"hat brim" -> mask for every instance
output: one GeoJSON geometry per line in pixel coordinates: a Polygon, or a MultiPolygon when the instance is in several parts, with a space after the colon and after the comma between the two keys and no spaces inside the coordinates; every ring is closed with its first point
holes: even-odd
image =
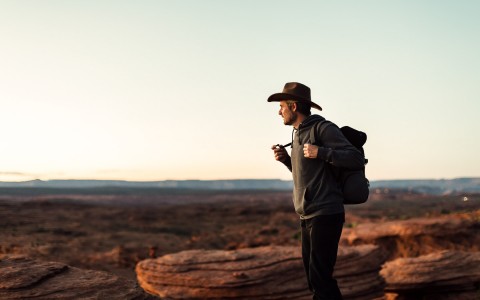
{"type": "Polygon", "coordinates": [[[311,107],[315,108],[321,111],[322,111],[322,109],[319,105],[308,99],[294,95],[286,93],[277,93],[272,95],[266,100],[269,102],[276,102],[290,100],[301,102],[311,105],[311,107]]]}

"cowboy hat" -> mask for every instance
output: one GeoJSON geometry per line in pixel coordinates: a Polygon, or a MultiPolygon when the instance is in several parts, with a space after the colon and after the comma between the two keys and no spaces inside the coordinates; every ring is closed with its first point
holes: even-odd
{"type": "Polygon", "coordinates": [[[319,110],[323,109],[316,103],[312,102],[310,92],[310,88],[300,83],[296,82],[290,82],[286,83],[282,92],[283,93],[277,93],[270,96],[267,101],[270,102],[274,102],[286,100],[291,100],[308,104],[313,107],[319,110]]]}

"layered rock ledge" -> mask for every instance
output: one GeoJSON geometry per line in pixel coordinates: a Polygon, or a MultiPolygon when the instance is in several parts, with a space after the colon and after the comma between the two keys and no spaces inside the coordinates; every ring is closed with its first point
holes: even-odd
{"type": "MultiPolygon", "coordinates": [[[[248,248],[230,251],[216,250],[191,250],[167,255],[154,259],[149,259],[139,262],[136,267],[138,283],[149,293],[168,299],[305,299],[311,299],[304,273],[301,257],[300,247],[268,246],[269,247],[248,248]]],[[[384,256],[379,247],[369,245],[354,247],[344,247],[340,249],[335,273],[345,299],[371,299],[382,297],[384,284],[379,272],[384,256]]]]}
{"type": "Polygon", "coordinates": [[[480,295],[480,252],[443,251],[414,258],[400,258],[386,263],[381,271],[381,275],[385,278],[387,285],[385,289],[386,292],[396,294],[392,299],[423,299],[428,300],[455,299],[462,300],[479,299],[480,295]]]}
{"type": "Polygon", "coordinates": [[[79,269],[57,262],[45,262],[17,256],[18,257],[6,257],[0,258],[0,299],[136,299],[151,299],[151,297],[144,293],[138,286],[136,282],[124,279],[105,272],[79,269]]]}
{"type": "Polygon", "coordinates": [[[478,211],[474,213],[431,218],[418,218],[400,221],[393,221],[381,223],[371,223],[361,224],[353,228],[349,228],[345,229],[342,235],[341,242],[344,245],[351,245],[372,244],[379,245],[387,251],[388,255],[388,260],[400,257],[414,257],[444,250],[471,251],[480,251],[480,235],[478,235],[480,228],[480,215],[478,211]]]}

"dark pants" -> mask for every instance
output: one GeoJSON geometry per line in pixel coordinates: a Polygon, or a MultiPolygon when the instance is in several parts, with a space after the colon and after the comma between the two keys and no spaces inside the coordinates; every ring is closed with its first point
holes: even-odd
{"type": "Polygon", "coordinates": [[[345,219],[344,213],[320,216],[305,220],[301,220],[302,252],[302,256],[310,291],[312,291],[314,300],[334,300],[343,299],[336,281],[333,277],[334,268],[336,261],[339,241],[345,219]]]}

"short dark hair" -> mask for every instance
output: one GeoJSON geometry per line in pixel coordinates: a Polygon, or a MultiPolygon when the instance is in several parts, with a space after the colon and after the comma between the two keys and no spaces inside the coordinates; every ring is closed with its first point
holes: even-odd
{"type": "Polygon", "coordinates": [[[311,105],[307,104],[307,103],[295,101],[287,101],[288,106],[291,107],[291,103],[295,103],[297,108],[297,112],[298,112],[306,116],[310,116],[311,114],[311,105]]]}

